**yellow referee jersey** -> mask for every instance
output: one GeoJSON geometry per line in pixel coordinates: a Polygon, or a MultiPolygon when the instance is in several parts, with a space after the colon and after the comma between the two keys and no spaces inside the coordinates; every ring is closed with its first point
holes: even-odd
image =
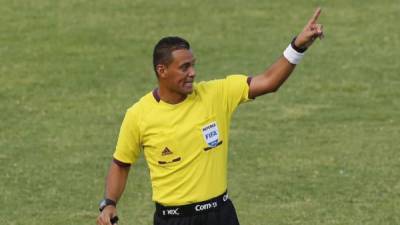
{"type": "Polygon", "coordinates": [[[160,100],[155,91],[146,95],[131,107],[127,111],[121,127],[116,149],[113,157],[122,163],[133,164],[143,150],[150,172],[154,201],[166,206],[176,206],[199,202],[212,198],[221,194],[227,189],[227,157],[230,121],[232,114],[240,103],[248,101],[248,77],[243,75],[231,75],[223,79],[201,82],[194,85],[194,90],[184,101],[177,104],[169,104],[160,100]]]}

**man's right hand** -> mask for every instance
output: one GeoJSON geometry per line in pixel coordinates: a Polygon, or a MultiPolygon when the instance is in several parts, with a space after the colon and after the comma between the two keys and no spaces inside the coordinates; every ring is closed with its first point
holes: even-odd
{"type": "Polygon", "coordinates": [[[106,206],[100,214],[97,219],[97,225],[112,225],[111,220],[111,218],[115,218],[113,217],[117,216],[117,210],[115,206],[109,205],[107,206],[106,206]]]}
{"type": "Polygon", "coordinates": [[[303,49],[307,48],[312,45],[316,38],[320,38],[321,40],[324,36],[323,29],[323,25],[318,23],[317,22],[318,19],[321,13],[321,8],[318,7],[315,11],[314,14],[303,29],[303,30],[297,37],[294,43],[296,47],[303,49]]]}

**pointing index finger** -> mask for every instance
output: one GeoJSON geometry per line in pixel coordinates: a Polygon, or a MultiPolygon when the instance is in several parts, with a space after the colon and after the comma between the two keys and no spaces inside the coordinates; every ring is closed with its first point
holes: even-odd
{"type": "Polygon", "coordinates": [[[315,23],[319,17],[321,12],[321,8],[319,6],[315,11],[312,17],[309,22],[310,23],[315,23]]]}

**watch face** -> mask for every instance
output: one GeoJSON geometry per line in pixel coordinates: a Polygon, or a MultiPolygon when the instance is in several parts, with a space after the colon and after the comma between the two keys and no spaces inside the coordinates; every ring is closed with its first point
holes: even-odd
{"type": "Polygon", "coordinates": [[[99,210],[102,211],[106,205],[106,200],[104,199],[100,202],[99,206],[99,210]]]}
{"type": "Polygon", "coordinates": [[[115,206],[116,204],[113,200],[109,199],[104,199],[100,202],[99,206],[99,210],[102,211],[107,205],[111,205],[115,206]]]}

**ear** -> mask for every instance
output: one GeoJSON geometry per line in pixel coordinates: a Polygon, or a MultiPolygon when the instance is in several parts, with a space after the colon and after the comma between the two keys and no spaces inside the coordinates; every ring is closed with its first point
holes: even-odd
{"type": "Polygon", "coordinates": [[[166,66],[162,64],[159,64],[156,66],[156,70],[158,74],[159,78],[165,78],[167,74],[167,68],[166,66]]]}

